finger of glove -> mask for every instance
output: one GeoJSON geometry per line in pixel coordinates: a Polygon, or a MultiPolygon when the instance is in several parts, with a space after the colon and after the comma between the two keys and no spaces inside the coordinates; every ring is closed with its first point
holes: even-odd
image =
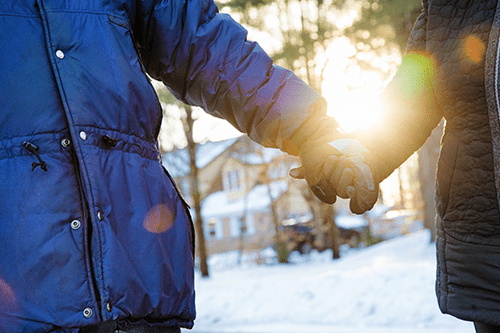
{"type": "Polygon", "coordinates": [[[300,167],[294,168],[289,171],[290,178],[291,177],[295,179],[304,179],[305,177],[301,165],[300,167]]]}
{"type": "Polygon", "coordinates": [[[324,170],[324,176],[328,179],[330,183],[333,188],[337,189],[338,187],[344,171],[347,166],[348,166],[350,161],[346,157],[342,156],[339,159],[335,156],[330,156],[327,161],[329,162],[327,166],[324,170]],[[337,159],[337,161],[334,160],[337,159]]]}
{"type": "Polygon", "coordinates": [[[329,183],[326,179],[322,178],[317,184],[309,184],[309,181],[308,183],[311,190],[315,196],[323,202],[329,204],[335,204],[337,195],[335,190],[329,183]]]}
{"type": "Polygon", "coordinates": [[[360,215],[366,212],[366,211],[360,208],[358,202],[357,198],[352,198],[349,205],[351,212],[354,214],[360,215]]]}
{"type": "Polygon", "coordinates": [[[352,186],[354,174],[353,170],[349,168],[345,168],[342,173],[340,179],[336,188],[337,195],[342,198],[346,199],[350,197],[349,193],[348,192],[348,188],[352,186]]]}
{"type": "Polygon", "coordinates": [[[346,192],[350,199],[351,198],[355,198],[356,196],[356,190],[354,186],[348,186],[346,190],[346,192]]]}
{"type": "MultiPolygon", "coordinates": [[[[336,156],[330,156],[325,164],[324,170],[324,174],[330,183],[332,187],[336,190],[337,195],[342,198],[349,198],[350,196],[347,190],[353,183],[354,171],[347,166],[351,164],[347,157],[341,156],[340,158],[336,156]]],[[[352,193],[352,189],[350,189],[349,193],[352,193]]]]}
{"type": "Polygon", "coordinates": [[[362,209],[366,211],[367,211],[373,208],[378,199],[378,186],[377,189],[372,191],[373,190],[357,190],[357,194],[356,198],[358,202],[358,206],[362,209]]]}
{"type": "Polygon", "coordinates": [[[350,202],[350,210],[355,214],[362,214],[372,209],[377,201],[378,199],[378,187],[376,191],[363,190],[358,188],[356,191],[356,197],[352,198],[350,202]]]}
{"type": "Polygon", "coordinates": [[[360,162],[354,162],[351,166],[355,174],[354,181],[357,187],[359,187],[369,191],[374,191],[378,185],[376,180],[370,168],[367,164],[360,162]]]}
{"type": "Polygon", "coordinates": [[[323,167],[323,173],[326,178],[330,180],[340,162],[340,157],[334,155],[330,155],[326,160],[323,167]]]}
{"type": "Polygon", "coordinates": [[[379,189],[378,183],[370,168],[366,164],[358,162],[359,163],[353,163],[352,167],[355,173],[354,178],[354,185],[356,189],[355,205],[355,209],[359,212],[365,212],[371,209],[375,204],[378,199],[378,195],[379,189]]]}

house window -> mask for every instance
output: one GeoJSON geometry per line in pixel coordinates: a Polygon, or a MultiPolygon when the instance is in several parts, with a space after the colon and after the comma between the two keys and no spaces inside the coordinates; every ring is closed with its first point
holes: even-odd
{"type": "Polygon", "coordinates": [[[221,219],[215,218],[210,218],[206,224],[205,233],[207,238],[210,239],[222,239],[224,236],[223,228],[221,219]]]}
{"type": "Polygon", "coordinates": [[[234,237],[239,237],[241,233],[242,220],[241,217],[233,216],[232,216],[230,220],[230,228],[231,236],[234,237]]]}
{"type": "Polygon", "coordinates": [[[250,235],[254,235],[256,232],[255,224],[254,221],[253,214],[248,213],[246,219],[246,234],[250,235]]]}
{"type": "Polygon", "coordinates": [[[208,224],[209,224],[209,231],[210,237],[215,238],[216,232],[215,226],[216,222],[213,218],[212,220],[210,220],[208,224]]]}
{"type": "Polygon", "coordinates": [[[242,183],[241,170],[230,170],[225,173],[224,181],[226,190],[231,191],[236,191],[242,188],[242,183]]]}
{"type": "Polygon", "coordinates": [[[253,219],[253,215],[249,212],[244,220],[242,216],[232,216],[230,220],[230,227],[231,236],[234,237],[240,237],[243,228],[245,235],[251,235],[255,234],[256,231],[253,219]]]}

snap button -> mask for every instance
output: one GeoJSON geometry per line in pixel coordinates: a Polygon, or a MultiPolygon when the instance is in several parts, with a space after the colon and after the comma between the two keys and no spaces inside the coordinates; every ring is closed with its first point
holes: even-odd
{"type": "Polygon", "coordinates": [[[83,310],[83,314],[85,318],[90,318],[92,316],[92,312],[93,313],[91,308],[86,308],[83,310]]]}
{"type": "Polygon", "coordinates": [[[71,223],[71,228],[75,230],[79,229],[81,226],[81,224],[79,220],[73,220],[71,223]]]}
{"type": "Polygon", "coordinates": [[[60,59],[63,59],[65,56],[64,52],[60,50],[57,50],[56,53],[56,57],[60,59]]]}
{"type": "Polygon", "coordinates": [[[107,311],[110,312],[112,311],[112,306],[110,302],[107,302],[106,307],[107,311]]]}
{"type": "Polygon", "coordinates": [[[100,210],[97,212],[97,216],[100,221],[102,221],[104,218],[103,214],[100,210]]]}
{"type": "Polygon", "coordinates": [[[85,141],[86,139],[87,141],[87,136],[86,132],[82,131],[79,133],[80,138],[85,141]]]}
{"type": "Polygon", "coordinates": [[[71,141],[69,139],[65,138],[64,137],[61,141],[61,145],[64,147],[68,147],[71,143],[71,141]]]}

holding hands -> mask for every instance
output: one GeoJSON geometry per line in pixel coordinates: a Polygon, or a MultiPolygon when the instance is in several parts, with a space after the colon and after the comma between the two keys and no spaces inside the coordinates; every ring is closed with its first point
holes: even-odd
{"type": "Polygon", "coordinates": [[[326,133],[318,137],[309,139],[301,145],[299,155],[302,165],[295,169],[290,170],[290,176],[297,179],[305,179],[313,193],[322,201],[329,204],[335,203],[337,196],[346,199],[350,199],[350,210],[356,214],[362,214],[372,209],[378,198],[379,186],[378,178],[374,169],[370,167],[372,158],[367,149],[358,141],[354,139],[333,139],[331,133],[326,133]]]}

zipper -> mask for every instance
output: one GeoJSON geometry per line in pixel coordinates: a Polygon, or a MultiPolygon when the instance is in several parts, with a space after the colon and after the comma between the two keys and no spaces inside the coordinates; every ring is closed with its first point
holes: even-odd
{"type": "MultiPolygon", "coordinates": [[[[84,226],[83,231],[83,239],[85,252],[88,259],[87,268],[91,281],[91,291],[95,298],[99,308],[101,305],[101,295],[98,288],[94,265],[93,263],[92,248],[93,226],[89,215],[90,209],[84,192],[77,155],[74,149],[71,150],[72,162],[80,196],[80,200],[82,207],[84,226]]],[[[103,320],[101,313],[101,311],[96,311],[100,319],[103,320]]]]}
{"type": "Polygon", "coordinates": [[[90,294],[95,302],[96,312],[97,322],[102,322],[103,320],[101,297],[99,286],[99,282],[103,285],[102,276],[101,274],[101,281],[98,281],[95,266],[94,268],[95,256],[99,257],[99,253],[94,254],[92,250],[92,237],[99,239],[99,232],[93,227],[90,207],[93,207],[93,200],[90,187],[89,180],[85,178],[86,171],[84,164],[80,166],[80,158],[83,159],[81,149],[78,144],[78,134],[75,128],[71,112],[67,101],[65,95],[60,75],[53,53],[55,49],[52,44],[47,14],[43,4],[44,0],[36,0],[40,14],[44,32],[46,45],[58,93],[59,93],[71,137],[74,143],[72,151],[72,163],[74,167],[75,175],[81,198],[82,209],[84,221],[84,246],[85,252],[84,257],[87,269],[87,278],[89,281],[89,288],[90,294]],[[86,193],[90,194],[88,199],[86,193]]]}

